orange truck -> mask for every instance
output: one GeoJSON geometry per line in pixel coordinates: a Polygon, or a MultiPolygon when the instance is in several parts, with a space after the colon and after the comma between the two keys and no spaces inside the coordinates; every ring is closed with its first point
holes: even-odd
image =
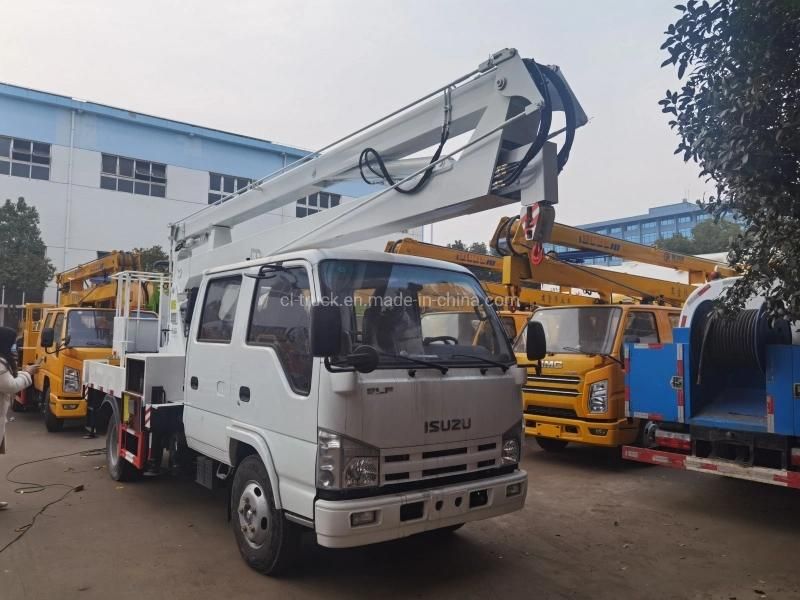
{"type": "MultiPolygon", "coordinates": [[[[41,304],[27,304],[24,309],[24,318],[20,328],[20,364],[27,365],[38,361],[42,365],[34,377],[32,386],[18,395],[14,407],[16,411],[37,407],[42,411],[47,431],[60,431],[65,422],[84,419],[88,413],[87,403],[83,396],[81,377],[84,361],[90,359],[112,359],[112,344],[113,324],[117,299],[117,282],[110,276],[128,270],[138,270],[140,266],[139,256],[128,252],[115,251],[97,259],[56,275],[60,301],[57,305],[41,304]]],[[[130,300],[135,304],[148,304],[147,290],[141,290],[130,300]]]]}

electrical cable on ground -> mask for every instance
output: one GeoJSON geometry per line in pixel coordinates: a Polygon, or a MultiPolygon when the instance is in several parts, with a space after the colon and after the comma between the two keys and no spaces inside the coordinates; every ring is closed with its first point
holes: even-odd
{"type": "Polygon", "coordinates": [[[79,484],[74,486],[62,483],[49,483],[43,484],[35,482],[20,481],[10,478],[11,474],[19,468],[24,466],[56,459],[80,455],[86,457],[98,455],[105,453],[105,448],[95,448],[97,449],[84,450],[76,452],[23,462],[16,465],[7,471],[5,478],[9,483],[17,484],[21,487],[14,488],[14,492],[21,494],[39,493],[50,487],[63,487],[68,488],[60,497],[46,504],[34,514],[31,521],[15,529],[17,536],[0,548],[0,553],[4,552],[23,537],[34,525],[38,517],[45,512],[47,508],[64,500],[70,493],[83,491],[85,485],[79,484]]]}

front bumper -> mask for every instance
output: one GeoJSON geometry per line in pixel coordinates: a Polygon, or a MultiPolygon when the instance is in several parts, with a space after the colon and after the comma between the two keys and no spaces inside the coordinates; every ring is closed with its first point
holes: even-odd
{"type": "Polygon", "coordinates": [[[75,419],[87,417],[87,401],[79,397],[75,398],[57,398],[53,400],[51,395],[50,409],[55,417],[61,419],[75,419]]]}
{"type": "Polygon", "coordinates": [[[488,518],[516,511],[524,506],[527,489],[527,472],[518,469],[512,473],[482,480],[412,492],[341,501],[317,500],[315,504],[315,529],[318,543],[322,546],[336,548],[359,546],[396,539],[435,529],[488,518]],[[376,521],[370,525],[351,526],[351,515],[360,512],[377,510],[376,521]],[[519,485],[520,493],[510,497],[506,494],[508,486],[519,485]],[[401,517],[401,507],[405,507],[406,516],[401,517]]]}
{"type": "Polygon", "coordinates": [[[616,447],[634,442],[637,438],[639,426],[637,420],[630,423],[625,418],[610,422],[604,421],[593,421],[534,415],[526,413],[524,417],[526,435],[548,438],[559,439],[564,441],[582,443],[610,447],[616,447]],[[601,433],[602,429],[606,433],[601,433]]]}

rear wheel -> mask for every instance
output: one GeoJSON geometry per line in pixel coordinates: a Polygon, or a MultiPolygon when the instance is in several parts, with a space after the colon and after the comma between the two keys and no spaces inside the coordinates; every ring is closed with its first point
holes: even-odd
{"type": "Polygon", "coordinates": [[[568,443],[567,441],[558,439],[550,438],[538,437],[538,436],[534,438],[540,448],[548,452],[558,452],[563,450],[567,447],[568,443]]]}
{"type": "Polygon", "coordinates": [[[46,384],[43,390],[41,400],[45,425],[48,432],[60,432],[63,428],[64,420],[56,417],[53,413],[50,406],[50,399],[49,384],[46,384]]]}
{"type": "Polygon", "coordinates": [[[114,414],[111,415],[107,429],[106,440],[106,451],[107,467],[109,474],[114,481],[132,481],[138,478],[139,472],[135,467],[119,455],[119,443],[118,438],[119,424],[114,414]]]}
{"type": "Polygon", "coordinates": [[[241,462],[236,470],[231,489],[231,512],[230,519],[241,555],[250,567],[266,575],[278,575],[288,570],[294,564],[300,543],[300,532],[298,526],[287,521],[283,516],[281,511],[276,508],[268,475],[265,467],[257,455],[250,455],[241,462]]]}

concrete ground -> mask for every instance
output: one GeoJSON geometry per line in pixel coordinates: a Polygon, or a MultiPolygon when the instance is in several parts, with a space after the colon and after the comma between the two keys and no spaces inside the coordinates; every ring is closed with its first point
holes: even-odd
{"type": "MultiPolygon", "coordinates": [[[[800,492],[711,476],[621,462],[614,453],[576,446],[559,455],[544,454],[532,442],[524,455],[524,467],[529,473],[529,494],[525,510],[504,517],[468,525],[450,538],[418,537],[372,547],[335,551],[309,546],[302,565],[292,577],[272,580],[249,569],[241,560],[224,513],[224,493],[208,491],[192,482],[167,477],[120,485],[108,477],[103,456],[73,456],[26,466],[12,473],[13,479],[43,483],[83,484],[85,489],[48,508],[27,534],[0,555],[0,600],[65,599],[185,599],[398,597],[429,598],[643,599],[682,598],[703,599],[800,598],[800,492]]],[[[0,513],[0,548],[45,504],[61,495],[66,488],[51,487],[39,493],[18,495],[4,476],[11,467],[23,461],[102,447],[103,440],[83,440],[78,429],[48,435],[36,414],[21,414],[8,426],[9,454],[0,457],[0,498],[11,502],[10,510],[0,513]]]]}

